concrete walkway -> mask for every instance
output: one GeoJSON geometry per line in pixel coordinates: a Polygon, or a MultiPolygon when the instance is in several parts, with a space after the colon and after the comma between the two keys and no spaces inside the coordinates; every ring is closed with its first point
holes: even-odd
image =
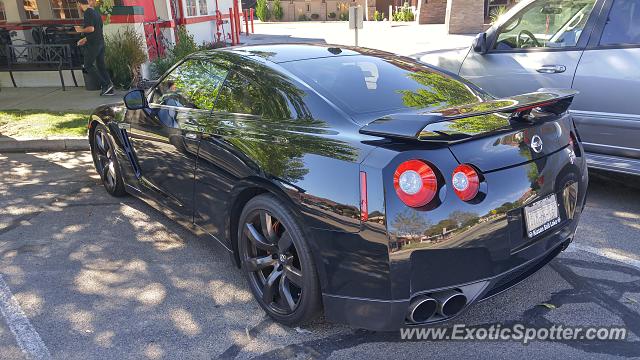
{"type": "Polygon", "coordinates": [[[88,91],[81,87],[67,87],[67,91],[62,91],[61,87],[55,88],[46,87],[38,88],[21,88],[5,87],[0,90],[0,111],[5,110],[31,110],[64,111],[73,110],[86,111],[91,110],[102,104],[110,103],[120,101],[125,92],[117,90],[114,96],[101,97],[99,91],[88,91]]]}

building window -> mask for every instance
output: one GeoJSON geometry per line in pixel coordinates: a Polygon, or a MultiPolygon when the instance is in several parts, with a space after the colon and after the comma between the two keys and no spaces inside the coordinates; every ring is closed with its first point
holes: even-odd
{"type": "Polygon", "coordinates": [[[199,5],[199,14],[202,15],[206,15],[208,14],[207,5],[207,0],[200,0],[198,1],[199,5]]]}
{"type": "Polygon", "coordinates": [[[501,7],[506,8],[510,5],[511,1],[507,0],[487,0],[489,1],[485,1],[485,17],[489,16],[493,13],[499,13],[501,7]]]}
{"type": "Polygon", "coordinates": [[[213,7],[213,0],[183,0],[186,8],[186,15],[189,17],[200,16],[204,16],[209,15],[209,9],[213,7]]]}
{"type": "Polygon", "coordinates": [[[23,0],[23,6],[25,13],[27,19],[39,19],[39,15],[38,6],[36,0],[23,0]]]}
{"type": "Polygon", "coordinates": [[[197,5],[196,0],[185,0],[186,2],[187,17],[188,16],[197,16],[197,5]]]}
{"type": "Polygon", "coordinates": [[[308,4],[306,5],[307,9],[307,12],[310,12],[310,4],[308,4]]]}
{"type": "Polygon", "coordinates": [[[6,14],[4,6],[4,2],[0,1],[0,21],[6,21],[6,14]]]}
{"type": "Polygon", "coordinates": [[[50,2],[54,18],[61,19],[75,19],[80,18],[80,15],[77,6],[76,0],[50,0],[50,2]]]}

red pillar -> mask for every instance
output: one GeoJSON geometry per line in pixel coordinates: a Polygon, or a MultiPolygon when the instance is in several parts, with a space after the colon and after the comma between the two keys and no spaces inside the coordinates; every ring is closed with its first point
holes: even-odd
{"type": "Polygon", "coordinates": [[[238,43],[239,43],[241,30],[240,16],[239,5],[238,0],[234,0],[233,2],[233,6],[235,18],[236,26],[236,38],[238,43]]]}
{"type": "Polygon", "coordinates": [[[251,33],[255,33],[254,28],[254,8],[251,8],[250,11],[251,30],[251,33]]]}
{"type": "Polygon", "coordinates": [[[245,33],[248,37],[249,33],[249,27],[248,14],[248,10],[244,10],[243,13],[244,20],[245,24],[245,33]]]}
{"type": "Polygon", "coordinates": [[[234,25],[235,21],[235,17],[232,8],[229,8],[229,19],[231,35],[231,44],[234,45],[236,44],[236,30],[234,25]]]}

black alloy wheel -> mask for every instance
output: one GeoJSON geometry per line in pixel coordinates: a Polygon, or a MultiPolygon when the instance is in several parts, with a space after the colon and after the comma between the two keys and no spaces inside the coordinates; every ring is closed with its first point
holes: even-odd
{"type": "Polygon", "coordinates": [[[100,124],[96,126],[93,135],[93,139],[91,149],[95,167],[100,176],[104,186],[109,193],[114,196],[121,196],[125,195],[124,182],[122,178],[113,143],[106,128],[100,124]]]}
{"type": "Polygon", "coordinates": [[[240,219],[239,242],[240,257],[245,275],[248,279],[251,290],[261,307],[274,319],[288,325],[295,325],[308,321],[318,313],[320,293],[317,276],[311,255],[307,247],[299,227],[291,214],[276,198],[270,195],[260,195],[253,199],[246,205],[240,219]]]}

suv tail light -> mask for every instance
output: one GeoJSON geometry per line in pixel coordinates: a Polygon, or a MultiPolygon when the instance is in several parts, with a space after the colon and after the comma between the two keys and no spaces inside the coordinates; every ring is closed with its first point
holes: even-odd
{"type": "Polygon", "coordinates": [[[454,171],[452,177],[452,183],[454,191],[459,198],[464,201],[469,201],[475,198],[478,193],[480,185],[480,179],[477,171],[469,165],[461,164],[454,171]]]}
{"type": "Polygon", "coordinates": [[[435,197],[438,187],[438,181],[434,170],[425,162],[418,160],[409,160],[400,164],[397,168],[394,174],[394,187],[398,196],[406,205],[416,208],[427,205],[435,197]]]}

